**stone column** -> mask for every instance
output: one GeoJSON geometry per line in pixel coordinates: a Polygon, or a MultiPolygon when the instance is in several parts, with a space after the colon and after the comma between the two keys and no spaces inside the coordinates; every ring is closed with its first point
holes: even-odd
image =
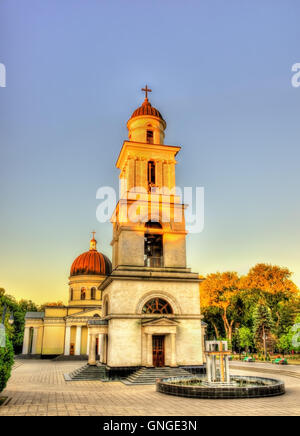
{"type": "Polygon", "coordinates": [[[70,355],[70,340],[71,326],[66,326],[65,331],[65,342],[64,355],[70,355]]]}
{"type": "Polygon", "coordinates": [[[87,341],[86,350],[86,354],[89,355],[89,351],[90,339],[89,329],[87,329],[87,341]]]}
{"type": "Polygon", "coordinates": [[[140,158],[136,158],[135,161],[135,188],[139,188],[141,185],[141,163],[140,158]]]}
{"type": "Polygon", "coordinates": [[[163,181],[162,168],[162,161],[156,161],[156,183],[159,187],[160,189],[163,185],[163,181]]]}
{"type": "Polygon", "coordinates": [[[148,162],[145,158],[141,158],[140,165],[140,186],[146,190],[146,193],[148,190],[148,162]]]}
{"type": "Polygon", "coordinates": [[[170,334],[171,338],[171,359],[170,366],[173,367],[177,366],[176,363],[176,334],[174,333],[172,333],[170,334]]]}
{"type": "Polygon", "coordinates": [[[99,334],[98,339],[98,353],[100,357],[100,363],[103,359],[102,360],[104,348],[103,346],[104,336],[103,334],[99,334]]]}
{"type": "Polygon", "coordinates": [[[23,344],[22,354],[28,354],[29,337],[29,329],[30,329],[29,327],[25,327],[24,331],[24,335],[23,344]]]}
{"type": "Polygon", "coordinates": [[[108,352],[107,354],[108,342],[108,335],[104,334],[103,337],[103,350],[102,363],[108,364],[107,363],[107,356],[108,352]]]}
{"type": "Polygon", "coordinates": [[[81,349],[81,326],[79,325],[77,325],[76,329],[76,333],[75,350],[75,355],[80,355],[81,349]]]}
{"type": "Polygon", "coordinates": [[[127,176],[128,184],[127,189],[128,191],[135,187],[136,169],[135,163],[135,159],[130,156],[128,158],[128,165],[127,176]]]}
{"type": "Polygon", "coordinates": [[[36,327],[34,327],[33,332],[32,349],[31,354],[36,354],[36,346],[37,342],[38,328],[36,327]]]}
{"type": "Polygon", "coordinates": [[[146,358],[147,364],[146,366],[148,367],[152,367],[153,365],[153,360],[152,343],[152,335],[147,333],[146,335],[147,337],[147,347],[146,345],[147,354],[146,358]]]}
{"type": "Polygon", "coordinates": [[[169,176],[170,188],[171,189],[175,188],[176,183],[175,180],[175,164],[174,162],[170,162],[169,172],[169,176]]]}
{"type": "Polygon", "coordinates": [[[163,164],[163,187],[169,189],[171,189],[170,184],[170,178],[169,165],[168,161],[164,161],[163,164]]]}
{"type": "Polygon", "coordinates": [[[96,335],[92,333],[90,335],[90,341],[89,355],[88,364],[91,365],[96,365],[96,356],[95,352],[96,340],[96,335]]]}

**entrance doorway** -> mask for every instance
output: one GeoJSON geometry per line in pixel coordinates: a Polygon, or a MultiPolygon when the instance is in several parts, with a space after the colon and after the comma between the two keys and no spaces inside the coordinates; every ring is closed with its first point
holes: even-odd
{"type": "Polygon", "coordinates": [[[152,339],[153,359],[153,366],[156,367],[163,367],[165,364],[164,340],[164,336],[153,336],[152,339]]]}

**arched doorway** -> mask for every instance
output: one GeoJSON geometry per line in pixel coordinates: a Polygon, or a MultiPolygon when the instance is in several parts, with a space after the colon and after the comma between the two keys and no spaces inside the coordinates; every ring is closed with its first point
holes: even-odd
{"type": "MultiPolygon", "coordinates": [[[[162,298],[156,297],[152,298],[145,303],[142,309],[142,314],[149,314],[160,317],[159,315],[168,314],[172,314],[173,312],[172,308],[169,302],[162,298]]],[[[162,334],[152,334],[152,365],[155,367],[161,367],[165,366],[165,350],[166,346],[165,341],[166,335],[162,334]]]]}

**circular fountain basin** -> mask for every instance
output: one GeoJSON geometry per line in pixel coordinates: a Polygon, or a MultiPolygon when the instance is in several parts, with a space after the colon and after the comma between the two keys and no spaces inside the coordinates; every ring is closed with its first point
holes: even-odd
{"type": "Polygon", "coordinates": [[[211,399],[225,399],[248,398],[269,397],[285,394],[285,386],[282,381],[275,379],[250,376],[230,376],[230,383],[208,383],[206,379],[202,379],[198,377],[171,378],[159,379],[156,383],[156,390],[161,393],[178,396],[194,398],[211,399]]]}

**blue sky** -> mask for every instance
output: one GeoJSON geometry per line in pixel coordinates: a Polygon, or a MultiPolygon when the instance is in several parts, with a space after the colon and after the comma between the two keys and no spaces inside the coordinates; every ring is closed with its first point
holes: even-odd
{"type": "Polygon", "coordinates": [[[242,274],[259,261],[287,266],[295,273],[294,280],[300,286],[299,243],[300,212],[299,197],[300,177],[299,124],[300,88],[291,87],[292,65],[300,60],[299,1],[171,1],[29,0],[25,1],[1,0],[0,5],[0,60],[7,68],[7,87],[0,89],[0,225],[0,285],[18,298],[25,297],[40,302],[67,298],[68,272],[73,259],[89,247],[90,231],[97,230],[98,249],[110,256],[111,224],[100,225],[96,219],[96,188],[105,185],[118,187],[118,171],[114,166],[123,140],[127,138],[126,121],[144,99],[140,89],[147,83],[153,91],[150,97],[152,104],[160,110],[167,122],[166,144],[183,146],[178,158],[177,181],[178,186],[205,186],[205,227],[202,233],[188,236],[188,264],[201,274],[217,271],[235,270],[242,274]]]}

